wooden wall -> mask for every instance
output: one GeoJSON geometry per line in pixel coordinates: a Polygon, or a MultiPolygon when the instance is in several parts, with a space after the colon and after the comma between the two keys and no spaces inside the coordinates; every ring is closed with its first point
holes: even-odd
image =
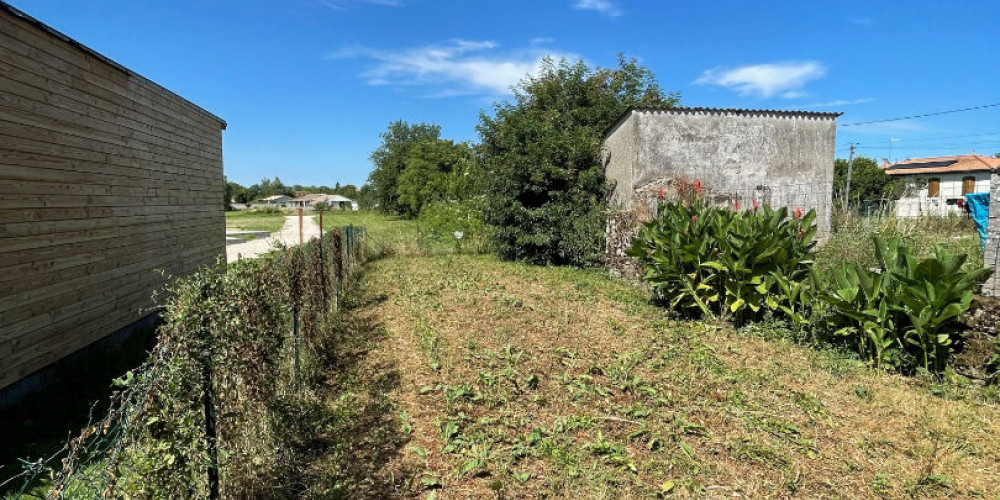
{"type": "Polygon", "coordinates": [[[166,281],[158,270],[177,277],[211,264],[225,252],[221,135],[226,123],[176,95],[110,61],[0,2],[0,389],[45,366],[145,316],[153,304],[151,294],[166,281]]]}

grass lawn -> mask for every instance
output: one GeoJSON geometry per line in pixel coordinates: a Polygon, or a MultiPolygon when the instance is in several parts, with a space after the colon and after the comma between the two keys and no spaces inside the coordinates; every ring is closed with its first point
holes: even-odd
{"type": "Polygon", "coordinates": [[[226,230],[232,230],[255,231],[265,231],[273,233],[279,231],[284,224],[284,216],[294,214],[291,212],[277,212],[271,213],[248,210],[246,211],[238,211],[226,212],[226,230]]]}
{"type": "Polygon", "coordinates": [[[333,211],[324,212],[324,228],[353,225],[358,226],[365,226],[372,248],[377,251],[384,250],[399,255],[417,255],[447,251],[454,248],[445,244],[433,243],[422,243],[418,227],[414,221],[395,216],[388,216],[366,211],[333,211]]]}
{"type": "MultiPolygon", "coordinates": [[[[366,468],[367,482],[425,498],[647,498],[662,494],[690,497],[910,498],[915,497],[995,498],[1000,491],[1000,407],[979,389],[877,373],[844,355],[808,349],[774,336],[737,331],[724,324],[673,320],[649,302],[648,293],[598,272],[503,263],[489,256],[441,255],[428,257],[392,257],[373,262],[365,275],[365,299],[356,314],[376,323],[359,369],[343,376],[346,392],[341,411],[352,412],[375,397],[388,423],[351,436],[344,463],[387,462],[366,468]]],[[[364,491],[342,484],[349,497],[364,491]]],[[[386,221],[383,228],[397,230],[396,223],[386,221]]]]}

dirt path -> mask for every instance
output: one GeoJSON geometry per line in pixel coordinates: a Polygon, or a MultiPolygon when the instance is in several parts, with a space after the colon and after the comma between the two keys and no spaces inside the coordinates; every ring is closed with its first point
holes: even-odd
{"type": "MultiPolygon", "coordinates": [[[[274,249],[278,245],[294,246],[299,244],[299,233],[298,216],[286,216],[283,228],[277,232],[272,234],[266,238],[251,240],[243,243],[227,245],[227,262],[233,262],[242,258],[255,258],[274,249]]],[[[303,217],[303,234],[306,241],[319,236],[319,227],[313,216],[303,217]]]]}

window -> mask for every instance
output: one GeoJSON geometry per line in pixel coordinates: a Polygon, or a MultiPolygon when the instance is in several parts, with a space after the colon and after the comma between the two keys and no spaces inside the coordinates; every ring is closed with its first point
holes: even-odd
{"type": "Polygon", "coordinates": [[[935,198],[940,196],[940,188],[941,178],[932,178],[928,180],[928,191],[927,196],[931,198],[935,198]]]}
{"type": "Polygon", "coordinates": [[[963,195],[975,193],[975,186],[976,180],[974,176],[967,176],[962,179],[962,193],[963,195]]]}

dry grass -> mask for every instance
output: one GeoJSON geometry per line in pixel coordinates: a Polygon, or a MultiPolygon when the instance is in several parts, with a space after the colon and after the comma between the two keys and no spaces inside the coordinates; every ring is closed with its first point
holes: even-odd
{"type": "Polygon", "coordinates": [[[369,303],[360,313],[378,319],[383,336],[364,362],[372,367],[391,366],[400,379],[390,387],[400,433],[409,440],[380,472],[394,487],[387,495],[447,498],[632,498],[662,495],[715,498],[907,498],[911,497],[994,498],[1000,493],[1000,407],[979,397],[979,389],[961,391],[902,377],[875,373],[844,357],[735,331],[728,326],[670,320],[642,291],[594,272],[501,263],[487,256],[395,257],[374,263],[367,276],[369,292],[385,299],[369,303]]]}

